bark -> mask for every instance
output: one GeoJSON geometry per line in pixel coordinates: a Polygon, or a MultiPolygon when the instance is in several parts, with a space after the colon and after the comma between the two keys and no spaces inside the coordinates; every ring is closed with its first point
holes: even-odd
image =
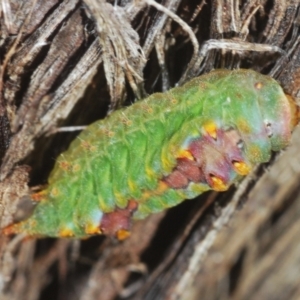
{"type": "MultiPolygon", "coordinates": [[[[300,101],[300,43],[299,32],[300,0],[250,0],[240,1],[228,0],[216,1],[164,0],[159,4],[151,0],[122,0],[118,1],[90,0],[1,0],[0,5],[0,158],[0,227],[26,216],[31,211],[30,190],[47,183],[47,177],[58,154],[67,148],[76,133],[60,133],[55,130],[60,126],[87,125],[123,105],[127,105],[156,91],[164,91],[193,77],[216,68],[250,68],[272,76],[281,83],[286,92],[300,101]]],[[[210,193],[134,224],[131,237],[122,243],[102,236],[85,240],[25,239],[21,236],[0,238],[0,299],[190,299],[300,299],[300,241],[298,235],[300,208],[299,180],[300,176],[300,128],[297,128],[289,149],[275,156],[269,164],[260,166],[238,186],[223,194],[210,193]]]]}

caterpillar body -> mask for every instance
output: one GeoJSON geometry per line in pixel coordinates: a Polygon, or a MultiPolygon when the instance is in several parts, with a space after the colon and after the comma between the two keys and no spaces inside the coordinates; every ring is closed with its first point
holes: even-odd
{"type": "Polygon", "coordinates": [[[32,199],[39,202],[31,217],[21,222],[11,225],[4,229],[4,234],[23,233],[32,236],[73,237],[80,238],[98,234],[109,234],[124,240],[129,234],[132,220],[144,218],[148,215],[176,205],[186,199],[191,199],[208,190],[223,191],[249,173],[256,164],[269,161],[272,151],[277,151],[289,145],[292,130],[298,121],[299,112],[294,100],[285,94],[280,86],[274,79],[251,70],[217,70],[192,80],[181,87],[176,87],[165,93],[157,93],[129,107],[118,110],[105,119],[98,121],[87,127],[72,143],[68,150],[60,155],[49,178],[47,188],[32,195],[32,199]]]}

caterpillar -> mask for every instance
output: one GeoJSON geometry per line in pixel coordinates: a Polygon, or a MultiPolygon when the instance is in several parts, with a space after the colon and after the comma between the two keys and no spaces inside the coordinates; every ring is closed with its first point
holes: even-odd
{"type": "Polygon", "coordinates": [[[120,240],[129,236],[132,220],[142,219],[149,215],[176,205],[186,199],[191,199],[208,190],[223,191],[249,173],[254,166],[260,163],[269,161],[272,151],[278,151],[289,144],[291,133],[299,118],[299,110],[293,99],[284,93],[281,87],[274,79],[251,70],[217,70],[193,79],[181,87],[174,88],[165,93],[157,93],[126,108],[122,108],[107,117],[88,126],[71,144],[68,150],[59,156],[49,177],[47,188],[31,195],[32,200],[39,202],[33,213],[28,219],[4,228],[4,234],[24,233],[30,236],[69,237],[82,238],[99,234],[116,236],[120,240]]]}

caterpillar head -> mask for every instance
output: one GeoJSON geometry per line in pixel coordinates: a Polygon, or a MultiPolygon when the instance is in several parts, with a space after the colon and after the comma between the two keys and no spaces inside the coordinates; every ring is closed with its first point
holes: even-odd
{"type": "Polygon", "coordinates": [[[291,136],[291,132],[298,123],[300,118],[300,111],[297,105],[295,100],[290,96],[285,94],[279,85],[274,85],[272,78],[267,78],[266,82],[258,82],[255,84],[255,88],[260,90],[261,97],[260,98],[260,102],[264,102],[261,106],[261,112],[263,119],[266,131],[271,144],[271,148],[273,151],[277,151],[285,147],[289,144],[291,136]],[[270,87],[269,85],[270,80],[270,87]]]}

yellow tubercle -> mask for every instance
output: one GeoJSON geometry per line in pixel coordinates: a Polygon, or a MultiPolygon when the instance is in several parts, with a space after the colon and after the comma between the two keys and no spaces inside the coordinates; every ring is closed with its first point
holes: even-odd
{"type": "Polygon", "coordinates": [[[194,158],[191,152],[187,150],[180,150],[179,154],[178,154],[177,158],[185,158],[190,160],[194,160],[194,158]]]}
{"type": "Polygon", "coordinates": [[[265,161],[262,158],[262,152],[259,146],[255,145],[251,145],[250,147],[249,145],[247,149],[249,160],[255,162],[260,162],[265,161]]]}
{"type": "Polygon", "coordinates": [[[225,191],[229,188],[228,187],[224,182],[223,180],[215,176],[211,176],[212,184],[212,189],[216,191],[225,191]]]}
{"type": "Polygon", "coordinates": [[[142,203],[143,202],[149,199],[152,195],[152,193],[148,191],[144,191],[146,192],[143,192],[141,199],[142,203]]]}
{"type": "Polygon", "coordinates": [[[64,228],[59,231],[59,236],[62,237],[72,237],[74,236],[74,232],[70,229],[68,228],[64,228]]]}
{"type": "Polygon", "coordinates": [[[55,187],[51,189],[50,194],[52,197],[57,197],[60,193],[59,189],[55,187]]]}
{"type": "Polygon", "coordinates": [[[249,125],[248,121],[243,118],[239,118],[236,123],[238,124],[236,125],[240,132],[244,134],[251,134],[252,129],[251,128],[250,123],[249,125]]]}
{"type": "Polygon", "coordinates": [[[163,193],[169,188],[167,184],[168,183],[166,183],[163,181],[159,181],[157,190],[154,191],[154,193],[159,195],[163,193]]]}
{"type": "Polygon", "coordinates": [[[131,235],[130,231],[123,229],[119,229],[121,230],[118,230],[116,234],[117,238],[117,239],[121,241],[126,239],[131,235]]]}
{"type": "Polygon", "coordinates": [[[167,184],[163,181],[159,181],[158,184],[157,188],[154,190],[152,190],[144,191],[140,199],[142,203],[143,202],[144,202],[153,196],[161,195],[162,194],[169,188],[167,184]]]}
{"type": "Polygon", "coordinates": [[[204,129],[212,138],[216,139],[217,137],[217,127],[216,123],[212,121],[209,121],[205,123],[203,127],[204,127],[204,129]]]}
{"type": "Polygon", "coordinates": [[[249,167],[246,163],[242,162],[236,162],[238,161],[234,162],[233,161],[233,165],[236,172],[240,175],[245,176],[249,174],[251,170],[250,165],[249,167]]]}
{"type": "Polygon", "coordinates": [[[102,234],[102,232],[100,228],[98,228],[100,227],[94,224],[90,223],[88,224],[87,224],[85,228],[85,232],[88,234],[102,234]]]}
{"type": "Polygon", "coordinates": [[[257,82],[255,85],[255,88],[259,90],[262,89],[263,85],[261,82],[257,82]]]}

